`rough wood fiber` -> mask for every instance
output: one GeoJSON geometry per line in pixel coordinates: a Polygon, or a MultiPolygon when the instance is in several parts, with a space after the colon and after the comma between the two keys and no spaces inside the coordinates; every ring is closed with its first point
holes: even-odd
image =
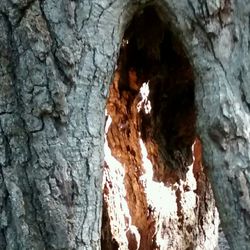
{"type": "MultiPolygon", "coordinates": [[[[102,233],[102,249],[139,249],[143,250],[158,249],[166,249],[170,250],[181,249],[213,250],[217,246],[219,221],[211,186],[204,172],[201,156],[201,143],[196,139],[193,151],[194,162],[188,167],[181,161],[175,169],[171,169],[166,161],[162,159],[159,153],[160,146],[152,135],[156,129],[153,122],[152,114],[144,114],[145,108],[149,105],[148,101],[143,101],[140,93],[136,94],[128,90],[119,92],[115,79],[111,87],[107,105],[107,112],[109,116],[107,122],[109,126],[106,133],[105,151],[104,188],[104,202],[105,206],[102,233]],[[152,119],[147,126],[147,135],[141,136],[143,124],[149,121],[145,119],[152,119]],[[137,112],[140,105],[141,111],[137,112]],[[107,223],[111,226],[106,227],[107,223]]],[[[159,83],[155,83],[150,90],[159,87],[159,83]]],[[[189,121],[183,120],[183,126],[189,121]]]]}

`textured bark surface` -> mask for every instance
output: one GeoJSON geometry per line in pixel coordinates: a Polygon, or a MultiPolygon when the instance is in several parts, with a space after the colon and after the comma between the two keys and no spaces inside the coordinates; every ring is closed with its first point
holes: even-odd
{"type": "Polygon", "coordinates": [[[100,233],[102,198],[101,192],[104,126],[104,108],[111,79],[125,28],[137,9],[142,7],[147,3],[155,4],[162,18],[170,23],[173,31],[179,35],[194,70],[196,103],[198,108],[197,129],[203,145],[203,157],[208,170],[222,222],[223,228],[232,249],[249,249],[250,206],[249,131],[250,94],[249,87],[249,1],[192,1],[186,0],[139,1],[105,0],[101,1],[33,0],[2,0],[0,6],[0,173],[0,248],[5,249],[98,249],[100,244],[100,233]]]}
{"type": "Polygon", "coordinates": [[[103,130],[105,97],[113,70],[113,64],[116,48],[116,43],[112,36],[113,31],[108,28],[112,19],[108,11],[103,13],[107,3],[79,1],[3,1],[0,6],[0,46],[1,74],[0,110],[1,120],[0,125],[1,151],[0,162],[1,166],[0,193],[0,239],[1,249],[98,249],[100,242],[102,195],[103,130]],[[105,41],[104,34],[110,37],[105,41]],[[104,20],[109,20],[107,25],[104,20]]]}

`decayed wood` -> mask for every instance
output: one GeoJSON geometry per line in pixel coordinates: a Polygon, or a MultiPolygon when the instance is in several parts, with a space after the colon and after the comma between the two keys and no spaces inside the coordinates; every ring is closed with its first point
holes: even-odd
{"type": "MultiPolygon", "coordinates": [[[[149,100],[143,100],[139,91],[136,96],[133,89],[120,92],[117,87],[117,75],[111,87],[107,105],[107,116],[105,150],[104,189],[104,202],[105,206],[102,233],[102,243],[103,249],[141,249],[216,249],[218,238],[218,215],[210,184],[206,176],[202,164],[201,142],[197,139],[194,144],[193,149],[194,162],[189,167],[182,165],[185,163],[179,163],[176,170],[170,169],[167,163],[160,157],[158,145],[153,136],[155,128],[152,120],[151,125],[148,119],[152,119],[152,113],[144,113],[150,105],[149,100]],[[142,139],[143,132],[142,128],[147,121],[147,135],[142,139]],[[105,224],[109,222],[110,228],[105,224]],[[142,112],[137,112],[139,107],[142,112]]],[[[155,82],[150,88],[160,87],[155,82]]],[[[183,126],[186,126],[185,122],[193,121],[183,120],[183,126]]],[[[160,95],[156,101],[160,99],[160,95]]]]}

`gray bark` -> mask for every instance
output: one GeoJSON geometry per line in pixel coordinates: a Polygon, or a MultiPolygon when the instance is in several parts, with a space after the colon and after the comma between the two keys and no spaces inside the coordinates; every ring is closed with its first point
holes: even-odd
{"type": "Polygon", "coordinates": [[[198,118],[197,127],[204,149],[204,160],[207,166],[221,218],[224,231],[232,249],[250,249],[250,201],[249,132],[250,93],[248,85],[249,77],[249,1],[191,1],[187,0],[177,1],[172,0],[152,1],[112,1],[22,0],[1,0],[0,11],[0,160],[0,249],[98,249],[100,241],[100,229],[102,198],[101,188],[102,175],[104,111],[105,102],[119,47],[125,27],[137,9],[142,7],[147,2],[155,3],[163,17],[172,24],[174,30],[182,40],[196,75],[196,98],[198,118]]]}
{"type": "Polygon", "coordinates": [[[102,152],[105,96],[105,89],[112,74],[114,45],[110,50],[98,32],[103,7],[95,3],[80,3],[65,1],[1,1],[0,37],[1,41],[1,95],[0,99],[1,129],[1,194],[0,198],[1,230],[1,249],[95,249],[99,248],[102,195],[101,191],[102,179],[102,173],[101,169],[103,156],[102,152]],[[96,35],[96,40],[90,39],[96,35]]]}

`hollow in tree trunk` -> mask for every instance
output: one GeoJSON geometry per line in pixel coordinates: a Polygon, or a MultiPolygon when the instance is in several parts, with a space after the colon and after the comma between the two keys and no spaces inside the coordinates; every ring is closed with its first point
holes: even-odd
{"type": "Polygon", "coordinates": [[[118,61],[118,66],[111,86],[106,108],[107,115],[105,135],[104,200],[102,239],[102,249],[147,249],[216,249],[218,237],[218,216],[210,184],[206,176],[201,157],[202,151],[201,144],[195,131],[196,113],[194,102],[194,75],[190,64],[177,37],[169,30],[169,26],[162,21],[153,7],[149,6],[135,15],[125,33],[118,61]]]}

